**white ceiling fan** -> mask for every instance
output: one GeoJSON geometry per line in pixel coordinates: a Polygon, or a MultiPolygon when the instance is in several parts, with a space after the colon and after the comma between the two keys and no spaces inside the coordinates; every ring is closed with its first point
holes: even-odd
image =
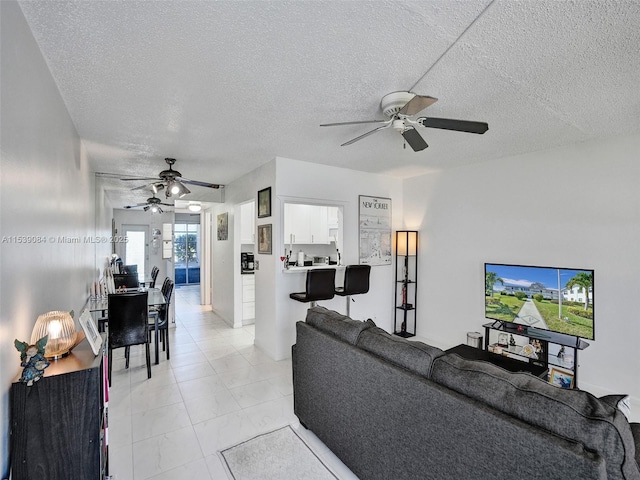
{"type": "Polygon", "coordinates": [[[385,120],[371,120],[331,123],[319,125],[325,127],[358,124],[372,124],[377,123],[382,125],[373,130],[343,143],[341,146],[349,145],[377,132],[390,127],[399,132],[412,149],[417,152],[425,149],[429,146],[418,131],[417,127],[436,128],[478,134],[484,134],[488,129],[488,124],[484,122],[471,121],[442,118],[428,117],[411,118],[437,101],[434,97],[419,95],[406,91],[399,91],[385,95],[382,99],[380,105],[381,110],[389,118],[385,120]]]}

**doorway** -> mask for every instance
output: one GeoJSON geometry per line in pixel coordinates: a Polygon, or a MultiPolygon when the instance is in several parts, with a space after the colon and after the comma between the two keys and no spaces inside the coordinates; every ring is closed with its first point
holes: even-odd
{"type": "Polygon", "coordinates": [[[148,257],[147,252],[147,235],[148,227],[144,225],[123,225],[124,234],[127,239],[125,246],[124,258],[123,260],[125,265],[137,265],[138,282],[145,282],[146,265],[148,257]]]}
{"type": "Polygon", "coordinates": [[[197,219],[186,221],[179,221],[177,217],[174,229],[174,272],[176,285],[196,285],[200,283],[200,221],[198,214],[197,219]]]}

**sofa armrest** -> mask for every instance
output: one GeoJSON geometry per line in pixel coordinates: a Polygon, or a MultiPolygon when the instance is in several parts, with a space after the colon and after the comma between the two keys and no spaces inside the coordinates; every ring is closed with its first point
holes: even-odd
{"type": "Polygon", "coordinates": [[[635,458],[637,463],[640,469],[640,423],[630,423],[632,434],[634,439],[635,447],[635,458]]]}

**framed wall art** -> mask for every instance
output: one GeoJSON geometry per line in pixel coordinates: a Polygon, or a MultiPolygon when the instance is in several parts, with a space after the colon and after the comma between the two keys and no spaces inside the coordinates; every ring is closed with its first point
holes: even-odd
{"type": "Polygon", "coordinates": [[[359,195],[359,263],[373,266],[378,265],[390,265],[392,261],[391,216],[391,198],[365,196],[359,195]]]}
{"type": "Polygon", "coordinates": [[[223,241],[228,239],[228,212],[217,215],[217,240],[223,241]]]}
{"type": "Polygon", "coordinates": [[[272,254],[272,224],[258,225],[258,254],[272,254]]]}
{"type": "Polygon", "coordinates": [[[259,191],[258,192],[258,218],[263,218],[271,216],[271,186],[259,191]]]}

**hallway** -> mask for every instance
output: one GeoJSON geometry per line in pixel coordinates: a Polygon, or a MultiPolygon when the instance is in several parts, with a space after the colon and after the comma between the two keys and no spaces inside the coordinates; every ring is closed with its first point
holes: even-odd
{"type": "Polygon", "coordinates": [[[293,412],[292,360],[274,361],[253,346],[254,325],[232,329],[217,315],[199,304],[199,285],[178,287],[174,292],[176,319],[170,330],[171,359],[167,362],[165,352],[160,351],[160,365],[152,365],[152,379],[147,379],[143,346],[132,347],[130,369],[124,369],[123,349],[115,351],[109,403],[109,428],[110,472],[112,480],[224,480],[228,478],[216,451],[288,424],[293,426],[340,478],[347,480],[357,479],[314,434],[301,427],[293,412]]]}
{"type": "Polygon", "coordinates": [[[216,451],[257,434],[294,422],[290,360],[275,362],[253,347],[253,325],[234,330],[214,313],[199,305],[199,286],[177,288],[174,293],[177,320],[171,329],[171,359],[167,362],[165,352],[160,351],[160,365],[152,365],[152,379],[147,379],[142,347],[132,350],[130,368],[125,371],[122,350],[114,352],[113,375],[109,406],[110,473],[113,480],[171,479],[227,479],[216,451]]]}

